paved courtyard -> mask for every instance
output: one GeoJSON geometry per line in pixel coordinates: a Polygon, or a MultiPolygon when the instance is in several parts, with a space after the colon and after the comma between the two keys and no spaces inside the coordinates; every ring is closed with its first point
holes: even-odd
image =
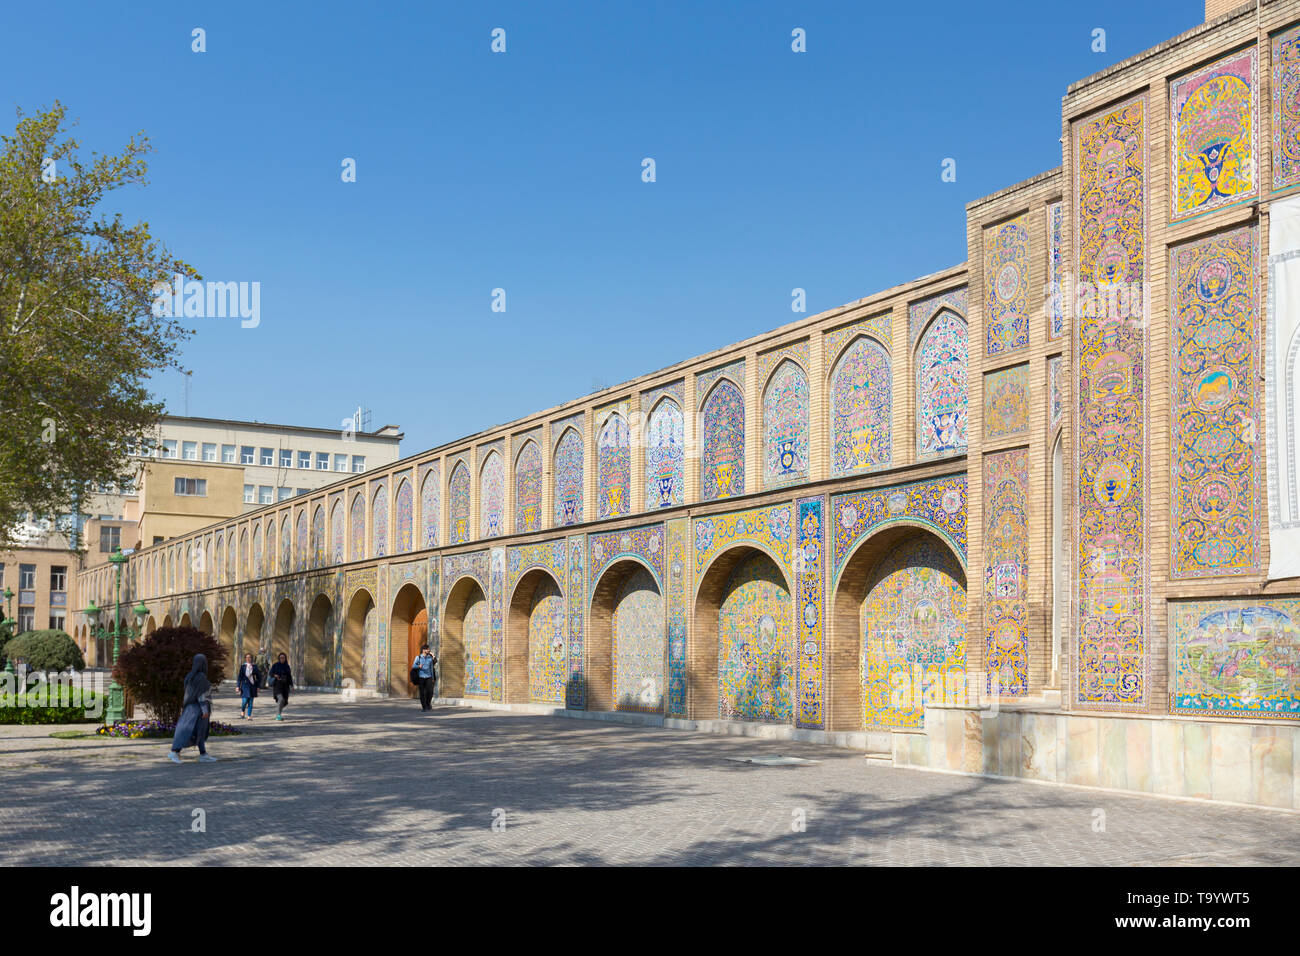
{"type": "MultiPolygon", "coordinates": [[[[446,707],[423,715],[415,702],[372,700],[349,703],[332,694],[295,696],[282,724],[272,720],[265,695],[245,736],[211,741],[218,763],[198,765],[191,750],[179,768],[165,760],[167,742],[51,739],[52,727],[0,726],[0,764],[7,782],[0,797],[0,864],[251,864],[274,865],[619,864],[1190,865],[1294,865],[1300,862],[1300,815],[903,770],[868,764],[861,755],[831,748],[446,707]],[[760,766],[727,758],[782,754],[820,761],[798,766],[760,766]],[[206,831],[192,831],[200,809],[206,831]]],[[[235,719],[239,701],[228,694],[217,701],[217,719],[235,719]]]]}

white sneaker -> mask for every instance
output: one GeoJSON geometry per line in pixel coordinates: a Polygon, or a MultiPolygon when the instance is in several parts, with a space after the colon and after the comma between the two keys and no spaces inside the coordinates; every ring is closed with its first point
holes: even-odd
{"type": "Polygon", "coordinates": [[[179,764],[182,762],[178,753],[173,750],[169,750],[169,758],[171,762],[179,764]]]}
{"type": "Polygon", "coordinates": [[[216,762],[217,758],[216,758],[210,754],[203,754],[198,757],[198,762],[216,762]]]}

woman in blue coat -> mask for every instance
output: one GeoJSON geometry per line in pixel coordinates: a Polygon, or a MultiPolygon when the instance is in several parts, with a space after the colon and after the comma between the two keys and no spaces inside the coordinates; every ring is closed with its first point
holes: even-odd
{"type": "Polygon", "coordinates": [[[262,676],[251,654],[245,654],[244,661],[239,670],[237,680],[237,689],[241,696],[241,719],[251,719],[252,714],[253,702],[257,695],[259,685],[262,683],[262,676]]]}
{"type": "Polygon", "coordinates": [[[211,685],[207,675],[207,660],[203,654],[195,654],[191,670],[185,679],[181,714],[178,720],[169,756],[172,762],[181,763],[179,752],[188,746],[197,744],[200,762],[215,762],[215,758],[206,753],[205,745],[211,712],[211,685]]]}

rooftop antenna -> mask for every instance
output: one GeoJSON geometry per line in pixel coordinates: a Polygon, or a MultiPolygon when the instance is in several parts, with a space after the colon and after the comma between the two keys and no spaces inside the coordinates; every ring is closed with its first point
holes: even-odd
{"type": "Polygon", "coordinates": [[[369,431],[372,418],[372,411],[359,403],[356,408],[353,423],[355,432],[359,434],[369,431]]]}
{"type": "Polygon", "coordinates": [[[189,408],[190,390],[192,371],[188,370],[184,372],[184,411],[185,417],[189,417],[190,412],[189,408]]]}

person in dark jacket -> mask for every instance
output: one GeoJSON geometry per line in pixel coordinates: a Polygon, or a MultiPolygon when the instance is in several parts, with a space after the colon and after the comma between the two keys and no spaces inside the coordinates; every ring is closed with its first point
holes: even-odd
{"type": "Polygon", "coordinates": [[[203,654],[195,654],[191,670],[185,679],[182,711],[177,723],[169,756],[171,762],[180,763],[180,751],[188,746],[197,745],[200,762],[215,762],[215,758],[206,753],[205,743],[208,733],[211,710],[211,685],[207,675],[207,660],[203,654]]]}
{"type": "Polygon", "coordinates": [[[271,666],[269,676],[277,706],[276,721],[282,720],[282,712],[288,701],[290,689],[293,685],[292,673],[285,654],[281,652],[276,663],[271,666]]]}
{"type": "Polygon", "coordinates": [[[259,686],[262,682],[262,675],[251,654],[245,654],[244,661],[239,670],[237,681],[237,688],[241,696],[241,719],[251,719],[254,699],[256,698],[259,686]]]}

